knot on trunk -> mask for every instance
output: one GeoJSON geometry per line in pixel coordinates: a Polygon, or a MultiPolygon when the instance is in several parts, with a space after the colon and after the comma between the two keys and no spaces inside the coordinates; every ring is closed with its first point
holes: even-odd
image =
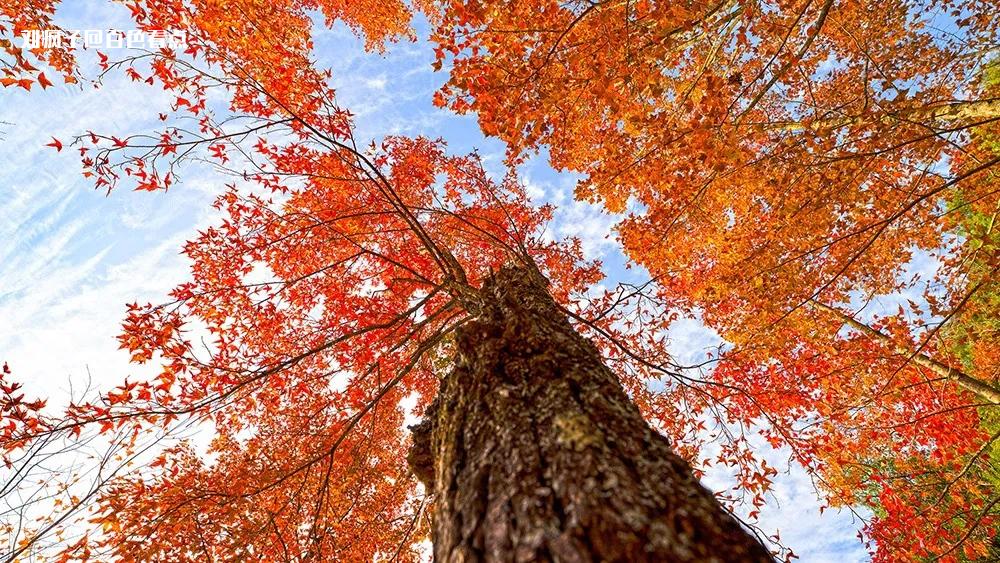
{"type": "Polygon", "coordinates": [[[425,486],[428,492],[433,491],[434,479],[434,460],[432,444],[432,437],[437,400],[435,400],[427,409],[422,420],[418,423],[408,427],[412,434],[412,444],[407,456],[407,461],[414,474],[425,486]]]}

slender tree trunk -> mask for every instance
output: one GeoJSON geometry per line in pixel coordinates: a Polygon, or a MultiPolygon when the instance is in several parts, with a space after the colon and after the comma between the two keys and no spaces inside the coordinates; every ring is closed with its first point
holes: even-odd
{"type": "Polygon", "coordinates": [[[479,318],[459,332],[454,370],[443,380],[438,397],[421,423],[414,428],[414,446],[409,459],[415,471],[434,494],[432,537],[436,562],[490,561],[755,562],[773,561],[767,550],[738,524],[694,478],[688,465],[671,451],[667,440],[649,427],[590,342],[575,331],[550,297],[540,276],[525,269],[505,268],[487,282],[482,292],[483,309],[479,318]]]}

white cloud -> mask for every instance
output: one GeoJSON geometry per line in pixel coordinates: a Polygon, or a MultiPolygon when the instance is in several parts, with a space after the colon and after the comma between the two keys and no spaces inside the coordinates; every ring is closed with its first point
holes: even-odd
{"type": "MultiPolygon", "coordinates": [[[[773,487],[767,495],[768,502],[761,509],[756,523],[767,535],[778,534],[783,545],[792,549],[803,561],[811,563],[856,563],[869,560],[869,556],[856,536],[857,531],[863,523],[848,509],[827,509],[821,513],[820,508],[823,503],[817,499],[817,493],[811,479],[805,470],[796,464],[789,462],[790,453],[787,448],[775,450],[759,435],[747,435],[756,454],[762,456],[770,466],[779,470],[779,474],[773,478],[773,487]]],[[[712,465],[706,473],[703,483],[713,491],[727,491],[733,487],[734,482],[725,466],[712,465]]],[[[746,518],[752,508],[748,506],[741,506],[736,510],[742,518],[746,518]]],[[[717,453],[717,446],[714,451],[710,447],[706,452],[717,453]]]]}
{"type": "MultiPolygon", "coordinates": [[[[160,90],[117,77],[98,88],[65,85],[43,91],[22,92],[7,89],[1,92],[0,120],[13,123],[0,146],[0,328],[0,361],[8,361],[19,378],[26,379],[30,392],[52,397],[56,405],[70,376],[80,383],[90,372],[98,383],[116,385],[134,368],[117,348],[116,336],[127,301],[163,301],[168,289],[184,278],[186,266],[178,253],[184,240],[208,220],[213,190],[222,183],[200,170],[192,175],[202,179],[176,187],[167,194],[118,191],[107,197],[82,176],[77,150],[69,145],[71,137],[91,129],[114,134],[145,131],[157,125],[156,108],[168,105],[169,97],[160,90]],[[45,145],[55,136],[66,145],[60,153],[45,145]]],[[[68,28],[94,27],[92,19],[73,13],[63,16],[68,28]]]]}

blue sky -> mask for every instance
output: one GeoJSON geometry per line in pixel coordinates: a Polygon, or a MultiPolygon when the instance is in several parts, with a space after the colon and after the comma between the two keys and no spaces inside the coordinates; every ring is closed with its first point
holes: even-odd
{"type": "MultiPolygon", "coordinates": [[[[44,145],[54,136],[64,141],[91,128],[114,134],[148,130],[157,125],[156,114],[169,104],[169,98],[155,88],[140,86],[115,75],[100,88],[60,85],[45,91],[0,90],[0,121],[12,123],[0,127],[5,138],[0,143],[0,359],[9,363],[19,379],[29,381],[29,393],[50,396],[55,404],[91,380],[94,387],[108,387],[140,372],[117,347],[116,338],[126,302],[161,302],[170,288],[186,276],[186,264],[178,252],[184,240],[216,218],[209,204],[228,179],[207,168],[189,167],[168,193],[114,192],[109,198],[81,176],[75,152],[70,146],[58,153],[44,145]]],[[[491,170],[500,171],[504,145],[479,133],[474,117],[458,116],[431,106],[431,95],[446,77],[431,70],[433,55],[426,42],[392,44],[385,56],[363,54],[360,43],[341,27],[316,31],[316,55],[320,65],[331,68],[341,104],[356,114],[359,138],[372,140],[391,133],[445,138],[453,152],[480,151],[491,170]]],[[[777,478],[772,504],[761,512],[760,525],[771,534],[778,529],[783,541],[808,562],[855,562],[869,559],[856,536],[860,524],[848,512],[826,511],[822,516],[810,481],[801,469],[791,467],[777,478]]],[[[587,255],[604,260],[612,283],[623,275],[623,259],[611,234],[615,218],[590,205],[572,200],[573,176],[554,172],[541,156],[519,170],[532,198],[558,205],[552,235],[581,237],[587,255]]],[[[59,11],[57,20],[67,29],[130,29],[127,10],[102,0],[76,0],[59,11]]],[[[672,332],[672,350],[681,362],[697,359],[719,343],[715,335],[695,320],[684,320],[672,332]]],[[[762,444],[769,463],[780,469],[788,467],[786,457],[762,444]]],[[[705,484],[718,490],[729,486],[723,476],[710,474],[705,484]]]]}

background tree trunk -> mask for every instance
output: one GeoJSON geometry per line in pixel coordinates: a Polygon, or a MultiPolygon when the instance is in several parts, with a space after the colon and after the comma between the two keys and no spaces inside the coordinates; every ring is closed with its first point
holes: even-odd
{"type": "Polygon", "coordinates": [[[411,465],[435,496],[432,535],[436,562],[496,561],[761,562],[773,560],[767,549],[745,531],[694,478],[688,465],[671,451],[667,440],[648,426],[613,374],[603,364],[595,347],[574,330],[549,294],[540,275],[526,269],[507,267],[495,275],[483,288],[481,316],[458,332],[454,370],[443,380],[439,394],[422,423],[415,426],[411,465]]]}

